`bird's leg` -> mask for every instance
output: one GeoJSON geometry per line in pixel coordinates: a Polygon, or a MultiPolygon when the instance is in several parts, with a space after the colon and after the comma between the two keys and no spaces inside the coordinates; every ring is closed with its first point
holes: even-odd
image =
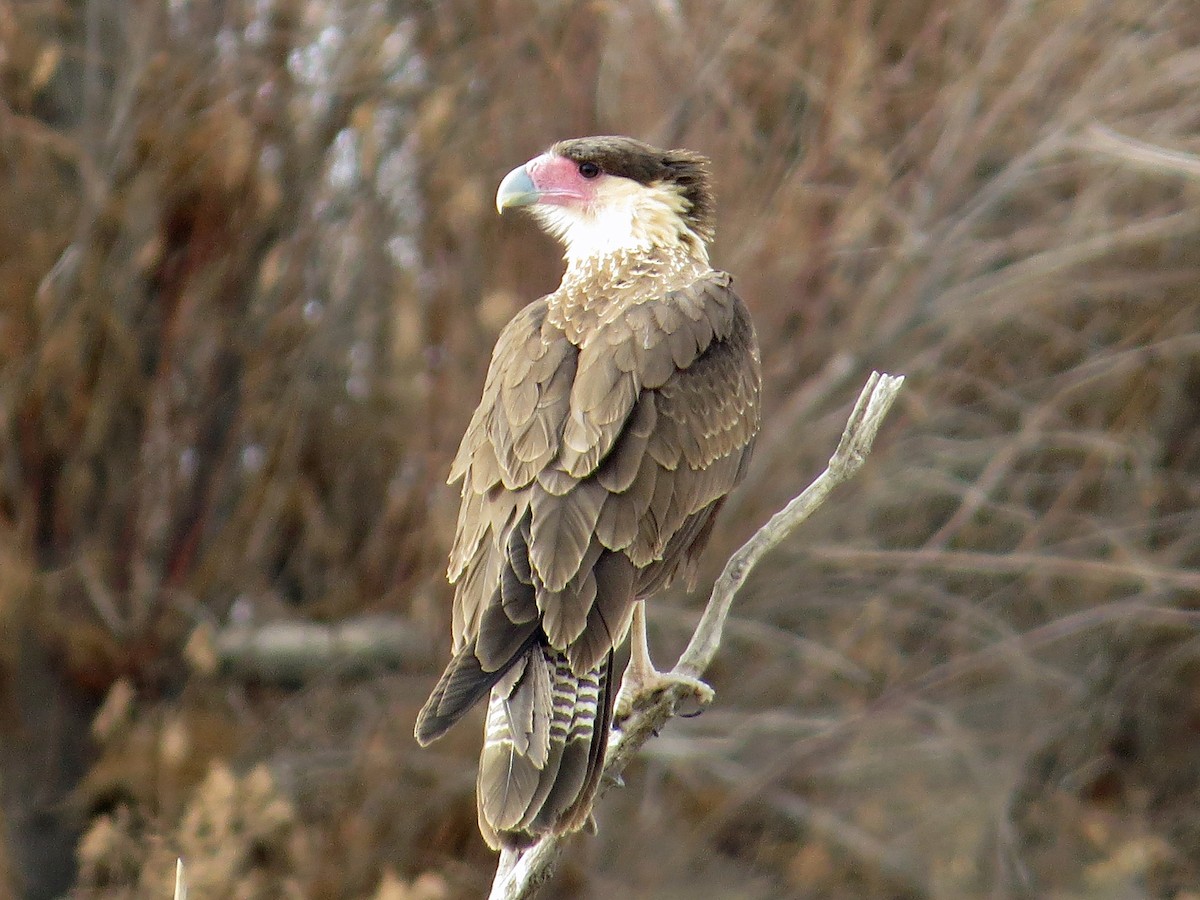
{"type": "Polygon", "coordinates": [[[637,706],[653,695],[677,684],[685,686],[701,706],[709,705],[715,694],[705,682],[696,678],[671,672],[665,673],[656,670],[650,658],[648,645],[644,601],[637,601],[634,609],[631,630],[631,654],[614,709],[614,720],[619,722],[629,717],[637,706]]]}

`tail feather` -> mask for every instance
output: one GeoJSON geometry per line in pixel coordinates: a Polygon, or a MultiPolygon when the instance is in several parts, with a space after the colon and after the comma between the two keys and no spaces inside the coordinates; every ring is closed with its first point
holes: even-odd
{"type": "Polygon", "coordinates": [[[605,763],[616,692],[611,688],[614,664],[614,654],[610,653],[601,667],[602,677],[597,706],[597,714],[592,728],[587,769],[587,777],[581,790],[574,803],[563,812],[560,822],[561,829],[570,831],[582,828],[590,816],[592,802],[600,783],[605,763]]]}
{"type": "Polygon", "coordinates": [[[472,644],[463,647],[451,660],[418,716],[414,733],[419,744],[424,747],[441,736],[506,675],[513,665],[537,640],[537,631],[534,629],[512,655],[508,663],[490,671],[484,669],[472,644]]]}
{"type": "Polygon", "coordinates": [[[550,749],[547,762],[539,776],[537,787],[532,794],[524,814],[513,830],[522,831],[528,831],[537,815],[544,807],[548,796],[557,782],[562,765],[566,743],[557,743],[550,749]]]}
{"type": "Polygon", "coordinates": [[[577,829],[586,818],[602,769],[612,705],[611,684],[612,653],[598,666],[582,675],[574,673],[565,655],[544,645],[530,650],[531,657],[542,657],[526,666],[526,672],[510,687],[501,683],[492,690],[477,791],[481,832],[492,847],[522,847],[530,844],[545,832],[577,829]],[[523,715],[539,682],[537,672],[546,672],[551,680],[549,695],[532,698],[533,717],[523,715]],[[547,724],[544,746],[528,728],[537,729],[542,721],[547,724]]]}
{"type": "Polygon", "coordinates": [[[529,754],[517,752],[511,741],[505,742],[496,739],[494,735],[507,732],[509,726],[503,704],[493,700],[489,705],[485,743],[481,757],[477,796],[481,823],[487,822],[493,833],[515,827],[521,820],[538,788],[540,771],[529,754]]]}
{"type": "Polygon", "coordinates": [[[582,819],[586,817],[603,762],[603,752],[607,739],[607,719],[606,710],[610,709],[607,687],[609,667],[606,663],[578,680],[577,695],[563,754],[563,759],[551,789],[530,825],[530,831],[537,833],[553,830],[573,830],[583,824],[582,819]],[[578,823],[569,814],[580,811],[578,823]]]}

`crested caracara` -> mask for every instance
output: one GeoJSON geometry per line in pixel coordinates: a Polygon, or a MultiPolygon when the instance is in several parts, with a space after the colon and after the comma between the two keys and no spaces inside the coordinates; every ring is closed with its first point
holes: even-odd
{"type": "Polygon", "coordinates": [[[633,642],[622,695],[665,680],[649,663],[642,603],[678,576],[690,577],[725,497],[744,474],[759,424],[760,364],[754,328],[728,274],[711,268],[707,248],[714,231],[714,204],[706,158],[686,150],[663,150],[623,136],[566,140],[509,173],[499,185],[496,208],[524,207],[566,247],[566,271],[557,290],[522,309],[499,334],[480,401],[451,468],[450,482],[461,481],[461,505],[448,576],[455,586],[452,659],[417,720],[416,737],[423,745],[440,736],[480,699],[489,695],[477,790],[480,828],[491,847],[521,848],[546,833],[576,829],[586,821],[602,769],[614,704],[613,655],[632,628],[633,642]]]}

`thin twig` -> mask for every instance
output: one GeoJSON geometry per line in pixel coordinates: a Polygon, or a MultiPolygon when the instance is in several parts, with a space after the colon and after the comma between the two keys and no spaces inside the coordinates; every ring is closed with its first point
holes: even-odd
{"type": "Polygon", "coordinates": [[[1145,171],[1200,180],[1200,157],[1179,150],[1150,143],[1127,136],[1099,123],[1093,123],[1084,131],[1082,143],[1084,149],[1116,158],[1145,171]]]}
{"type": "MultiPolygon", "coordinates": [[[[701,677],[714,659],[722,638],[724,623],[737,593],[758,561],[790,534],[822,504],[834,488],[852,477],[864,463],[880,426],[903,383],[904,378],[874,372],[862,390],[836,450],[825,470],[811,485],[757,531],[746,544],[733,554],[715,585],[700,622],[672,674],[696,679],[701,677]]],[[[620,782],[621,773],[645,743],[675,715],[676,705],[693,691],[685,685],[676,683],[662,692],[633,697],[633,714],[611,733],[603,778],[605,786],[620,782]]],[[[531,896],[548,879],[569,835],[558,834],[544,838],[522,854],[502,854],[491,890],[490,900],[522,900],[531,896]]]]}
{"type": "Polygon", "coordinates": [[[1137,560],[1114,561],[1058,556],[1047,553],[995,553],[930,549],[904,550],[873,550],[821,545],[809,548],[806,555],[812,560],[836,565],[851,566],[857,571],[868,569],[878,571],[906,569],[927,572],[984,575],[1001,577],[1035,575],[1040,578],[1056,577],[1111,586],[1122,586],[1145,589],[1161,588],[1200,593],[1200,569],[1160,566],[1137,560]]]}

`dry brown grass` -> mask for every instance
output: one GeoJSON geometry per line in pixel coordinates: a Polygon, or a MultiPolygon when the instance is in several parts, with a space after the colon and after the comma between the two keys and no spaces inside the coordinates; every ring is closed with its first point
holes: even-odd
{"type": "MultiPolygon", "coordinates": [[[[489,198],[505,170],[561,136],[609,131],[700,149],[713,157],[721,194],[717,262],[733,272],[760,325],[769,410],[754,467],[713,548],[710,568],[824,464],[853,393],[872,367],[909,375],[901,405],[866,473],[756,577],[718,660],[716,708],[659,740],[557,881],[556,896],[1185,897],[1200,884],[1198,593],[1200,589],[1200,20],[1187,0],[677,2],[395,4],[288,0],[127,4],[112,0],[0,0],[0,617],[1,779],[14,882],[30,897],[53,897],[74,878],[64,858],[83,832],[81,897],[129,896],[130,885],[168,885],[190,816],[212,799],[211,770],[241,782],[262,762],[290,816],[279,851],[235,856],[229,877],[190,894],[234,897],[236,883],[329,898],[481,893],[491,864],[472,826],[473,733],[418,752],[408,734],[428,679],[392,675],[346,687],[330,679],[295,691],[189,675],[180,650],[195,624],[393,612],[441,636],[448,614],[441,570],[455,497],[440,484],[502,321],[558,278],[557,252],[526,223],[497,220],[489,198]],[[84,730],[115,683],[126,692],[88,756],[79,756],[84,730]]],[[[657,604],[655,643],[678,646],[696,609],[677,596],[657,604]]]]}

